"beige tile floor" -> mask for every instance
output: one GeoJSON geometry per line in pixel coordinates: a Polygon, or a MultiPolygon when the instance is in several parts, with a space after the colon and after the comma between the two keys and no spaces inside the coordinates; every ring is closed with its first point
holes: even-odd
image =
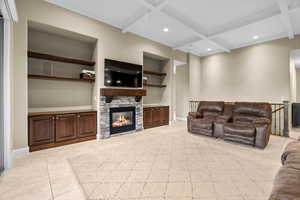
{"type": "Polygon", "coordinates": [[[92,200],[113,199],[158,200],[162,199],[187,200],[191,199],[200,200],[260,200],[267,199],[271,189],[273,179],[280,165],[280,155],[284,147],[291,139],[279,137],[271,137],[270,143],[265,150],[261,150],[246,146],[229,143],[212,138],[189,134],[186,130],[185,122],[178,122],[171,126],[150,129],[137,133],[115,137],[106,140],[92,141],[32,153],[16,160],[13,168],[7,171],[0,178],[0,200],[81,200],[88,199],[92,200]]]}

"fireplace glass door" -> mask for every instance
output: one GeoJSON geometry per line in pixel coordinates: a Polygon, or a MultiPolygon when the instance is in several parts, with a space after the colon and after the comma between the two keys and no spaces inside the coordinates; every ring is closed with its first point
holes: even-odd
{"type": "Polygon", "coordinates": [[[110,108],[110,134],[113,134],[135,130],[135,107],[122,107],[118,108],[110,108]]]}
{"type": "Polygon", "coordinates": [[[119,127],[131,125],[133,124],[132,118],[133,120],[133,112],[116,112],[112,113],[112,125],[115,129],[115,127],[119,127]]]}

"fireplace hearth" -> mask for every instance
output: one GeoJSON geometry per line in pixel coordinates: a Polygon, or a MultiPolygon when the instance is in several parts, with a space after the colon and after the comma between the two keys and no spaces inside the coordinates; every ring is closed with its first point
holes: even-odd
{"type": "Polygon", "coordinates": [[[136,129],[136,113],[135,107],[113,107],[115,108],[110,108],[110,134],[114,134],[131,131],[136,129]]]}

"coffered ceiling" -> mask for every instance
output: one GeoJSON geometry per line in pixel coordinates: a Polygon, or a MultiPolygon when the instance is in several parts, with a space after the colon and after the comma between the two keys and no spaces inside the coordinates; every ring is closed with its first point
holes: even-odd
{"type": "Polygon", "coordinates": [[[131,32],[144,37],[161,43],[176,49],[195,54],[200,56],[204,56],[220,52],[229,52],[234,49],[276,39],[287,37],[293,39],[295,35],[300,33],[300,0],[83,0],[46,0],[49,2],[106,23],[121,29],[124,34],[131,32]]]}

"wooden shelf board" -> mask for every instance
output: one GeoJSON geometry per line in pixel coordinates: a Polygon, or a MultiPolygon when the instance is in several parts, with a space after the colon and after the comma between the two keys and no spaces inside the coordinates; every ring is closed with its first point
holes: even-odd
{"type": "Polygon", "coordinates": [[[78,78],[74,78],[58,77],[53,76],[37,75],[28,75],[28,78],[34,79],[38,79],[53,80],[71,81],[87,82],[91,82],[89,83],[95,82],[95,80],[87,80],[78,78]]]}
{"type": "Polygon", "coordinates": [[[148,84],[144,83],[143,85],[149,87],[156,87],[161,88],[168,87],[166,85],[152,84],[148,84]]]}
{"type": "Polygon", "coordinates": [[[143,70],[144,74],[154,75],[161,76],[165,76],[168,74],[164,73],[157,72],[145,70],[144,71],[143,70]]]}
{"type": "Polygon", "coordinates": [[[89,66],[94,66],[95,64],[95,62],[93,61],[86,61],[86,60],[70,58],[58,56],[48,54],[40,53],[36,52],[28,51],[28,57],[40,59],[42,59],[54,61],[69,63],[76,64],[84,65],[89,66]]]}

